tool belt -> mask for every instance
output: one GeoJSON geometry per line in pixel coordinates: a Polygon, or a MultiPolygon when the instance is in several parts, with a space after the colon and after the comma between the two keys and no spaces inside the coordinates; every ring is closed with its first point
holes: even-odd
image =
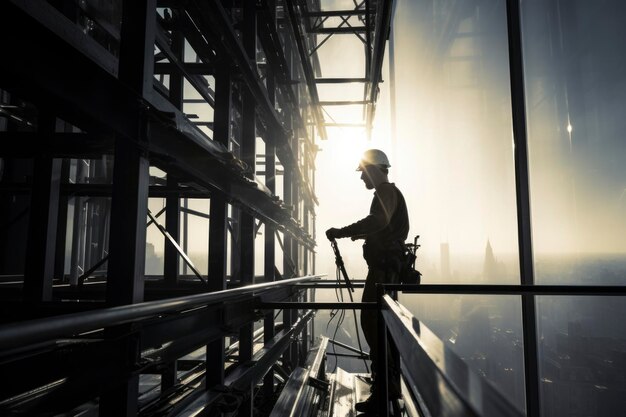
{"type": "Polygon", "coordinates": [[[378,269],[386,271],[392,271],[398,274],[400,283],[405,284],[419,284],[421,279],[421,273],[414,268],[415,262],[415,255],[409,250],[404,242],[400,241],[395,241],[379,244],[365,243],[363,246],[363,256],[367,264],[369,269],[378,269]]]}
{"type": "Polygon", "coordinates": [[[363,257],[366,261],[369,268],[374,268],[388,270],[392,270],[397,273],[399,273],[402,260],[405,249],[404,243],[400,241],[393,241],[395,242],[377,243],[364,243],[363,248],[363,257]]]}

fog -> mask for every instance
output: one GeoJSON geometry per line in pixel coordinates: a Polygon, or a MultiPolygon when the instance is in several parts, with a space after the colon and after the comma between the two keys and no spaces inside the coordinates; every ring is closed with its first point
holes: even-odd
{"type": "MultiPolygon", "coordinates": [[[[409,207],[412,236],[419,234],[421,245],[419,262],[426,282],[479,282],[518,283],[516,204],[505,1],[461,1],[455,11],[441,2],[400,0],[394,21],[396,136],[391,129],[390,96],[391,72],[386,64],[372,142],[366,142],[364,129],[329,129],[329,140],[321,143],[317,160],[318,228],[318,272],[334,272],[332,255],[322,233],[329,227],[345,226],[366,215],[373,194],[365,189],[354,169],[362,150],[376,146],[387,152],[391,161],[390,178],[403,191],[409,207]],[[500,268],[497,276],[485,276],[483,272],[488,241],[500,268]],[[442,262],[442,246],[449,249],[449,262],[442,262]]],[[[525,4],[524,42],[533,240],[538,282],[549,277],[542,267],[560,258],[564,272],[591,258],[626,254],[626,142],[622,138],[626,89],[623,77],[614,66],[624,69],[625,59],[606,45],[625,32],[616,20],[599,20],[602,6],[580,1],[561,14],[557,25],[552,9],[559,6],[529,0],[525,4]],[[585,27],[586,44],[573,44],[580,29],[585,27]],[[580,62],[574,61],[575,53],[581,53],[580,62]]],[[[319,49],[322,68],[363,64],[350,55],[355,48],[344,49],[340,41],[319,49]]],[[[360,278],[366,273],[358,242],[343,240],[338,244],[346,256],[348,270],[360,278]]],[[[335,121],[356,123],[362,119],[358,109],[329,109],[335,121]]],[[[320,90],[321,99],[337,99],[340,88],[335,87],[330,93],[320,90]]],[[[358,99],[359,91],[347,90],[343,100],[358,99]]]]}

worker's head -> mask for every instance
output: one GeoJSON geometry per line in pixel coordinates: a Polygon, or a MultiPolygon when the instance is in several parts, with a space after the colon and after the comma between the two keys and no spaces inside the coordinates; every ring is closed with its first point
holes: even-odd
{"type": "Polygon", "coordinates": [[[357,169],[357,171],[362,171],[361,178],[364,182],[367,189],[372,189],[384,182],[388,182],[388,168],[391,166],[387,157],[383,151],[376,149],[372,149],[365,151],[357,169]]]}

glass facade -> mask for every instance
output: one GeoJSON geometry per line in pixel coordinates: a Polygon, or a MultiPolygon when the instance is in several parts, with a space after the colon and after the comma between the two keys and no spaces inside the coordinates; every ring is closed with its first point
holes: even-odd
{"type": "Polygon", "coordinates": [[[626,5],[619,1],[596,1],[524,1],[522,10],[527,104],[532,216],[537,282],[563,284],[624,284],[626,268],[626,143],[623,136],[626,125],[623,115],[626,109],[626,53],[620,44],[626,33],[623,21],[626,16],[626,5]]]}
{"type": "MultiPolygon", "coordinates": [[[[397,134],[395,158],[399,161],[395,177],[406,190],[413,234],[420,234],[419,268],[423,274],[423,283],[468,284],[515,284],[520,283],[518,253],[510,84],[505,1],[398,1],[394,24],[394,60],[397,134]]],[[[405,294],[399,300],[473,369],[493,383],[521,410],[525,405],[521,306],[520,297],[464,295],[419,295],[405,294]]]]}
{"type": "Polygon", "coordinates": [[[395,116],[397,128],[395,177],[406,192],[414,234],[421,234],[421,260],[425,280],[430,283],[519,283],[514,171],[511,135],[511,103],[509,83],[505,1],[470,2],[442,1],[399,1],[395,15],[394,38],[395,60],[394,64],[397,109],[395,116]]]}
{"type": "MultiPolygon", "coordinates": [[[[393,39],[394,56],[389,68],[395,75],[396,132],[393,173],[400,188],[405,191],[411,213],[412,235],[421,234],[420,270],[424,273],[424,283],[469,284],[520,284],[510,87],[506,1],[423,1],[398,1],[395,17],[393,39]]],[[[626,101],[626,53],[620,45],[625,33],[626,4],[616,1],[525,0],[521,6],[530,191],[535,283],[567,285],[624,285],[626,277],[626,152],[624,108],[626,101]]],[[[539,377],[527,385],[539,387],[540,416],[614,416],[626,408],[626,334],[619,324],[626,311],[624,297],[574,296],[538,296],[536,316],[539,377]]],[[[524,343],[520,296],[436,295],[403,295],[399,300],[473,368],[497,386],[519,409],[525,409],[524,374],[524,343]]]]}
{"type": "MultiPolygon", "coordinates": [[[[626,5],[619,1],[589,1],[531,0],[522,2],[522,31],[524,47],[532,218],[536,282],[540,284],[578,285],[623,285],[626,281],[626,142],[622,133],[626,127],[624,112],[626,104],[626,53],[620,45],[626,34],[623,23],[626,13],[626,5]]],[[[626,386],[624,360],[626,353],[626,334],[616,318],[626,315],[626,303],[619,297],[538,297],[538,318],[541,409],[542,416],[612,416],[623,412],[626,406],[626,386]]]]}

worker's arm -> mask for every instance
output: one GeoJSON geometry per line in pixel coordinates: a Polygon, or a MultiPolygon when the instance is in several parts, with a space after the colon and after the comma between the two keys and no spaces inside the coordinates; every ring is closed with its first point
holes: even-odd
{"type": "Polygon", "coordinates": [[[338,238],[345,237],[352,237],[362,235],[368,235],[376,232],[382,229],[388,225],[396,209],[398,202],[397,194],[394,187],[390,184],[386,183],[380,185],[377,189],[371,206],[369,215],[362,219],[348,226],[337,230],[334,236],[338,238]]]}

